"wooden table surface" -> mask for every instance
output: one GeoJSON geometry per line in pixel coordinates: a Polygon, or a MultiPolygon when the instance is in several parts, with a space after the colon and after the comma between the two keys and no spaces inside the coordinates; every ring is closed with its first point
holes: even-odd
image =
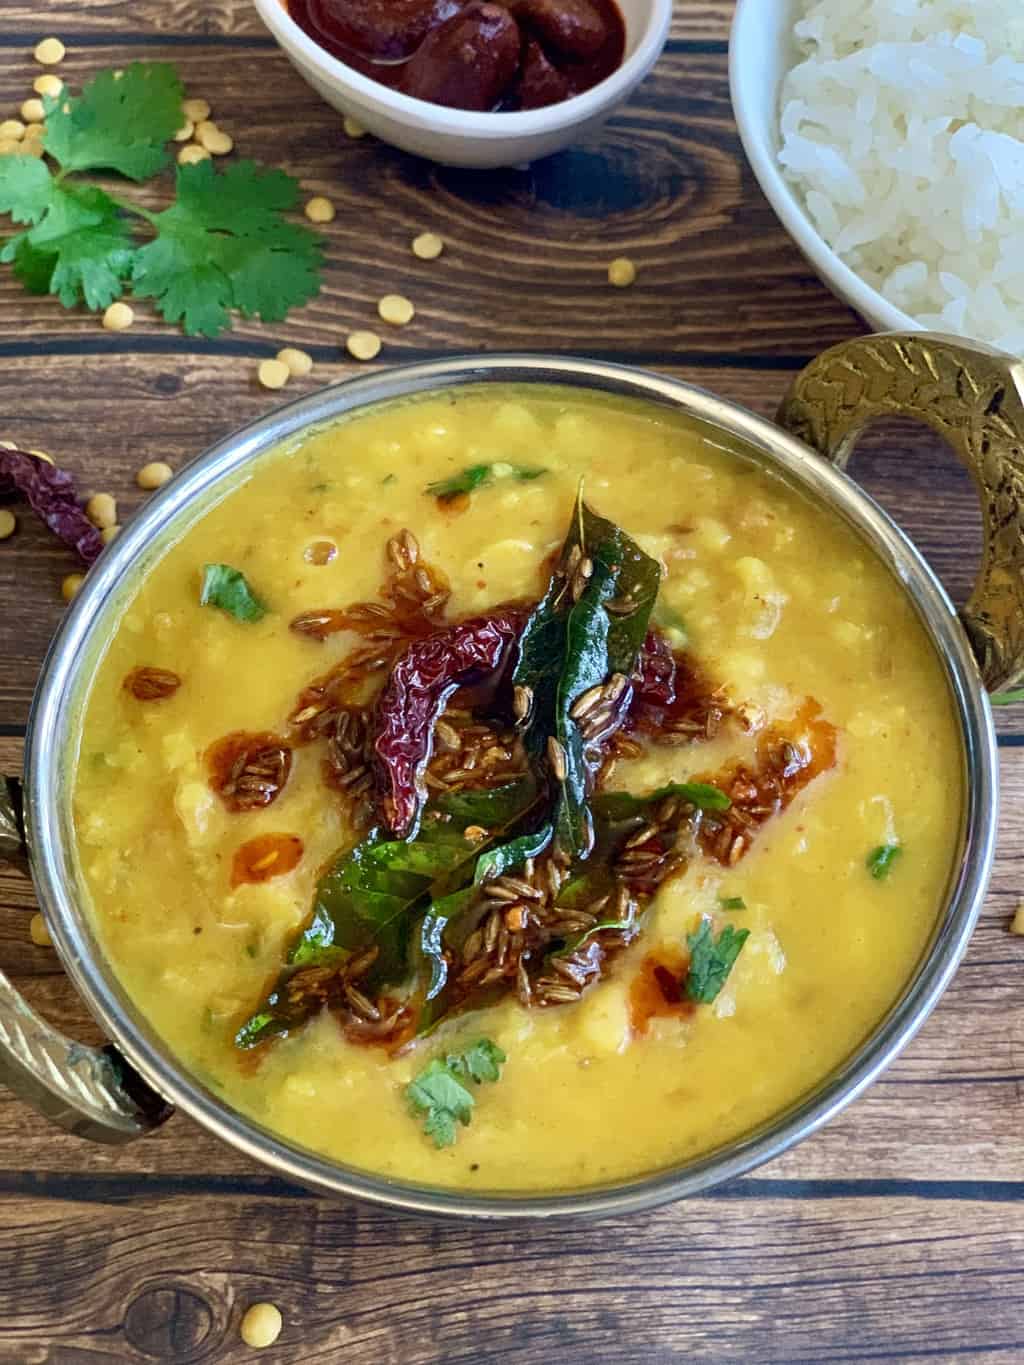
{"type": "MultiPolygon", "coordinates": [[[[1024,722],[1013,708],[999,715],[1003,798],[1000,852],[991,891],[966,961],[930,1022],[884,1078],[823,1132],[748,1178],[657,1213],[591,1225],[492,1227],[422,1221],[314,1197],[267,1174],[179,1115],[154,1137],[117,1150],[61,1136],[8,1094],[0,1094],[0,1359],[4,1362],[236,1362],[253,1356],[237,1337],[243,1307],[264,1298],[281,1306],[286,1328],[266,1359],[275,1363],[626,1362],[1018,1361],[1024,1359],[1024,1212],[1020,1131],[1024,1029],[1019,987],[1024,941],[1008,934],[1024,843],[1024,722]]],[[[191,340],[144,314],[127,334],[104,333],[95,318],[25,296],[5,268],[0,276],[1,435],[52,452],[91,489],[111,489],[129,510],[139,500],[132,474],[150,459],[179,463],[277,401],[253,382],[257,360],[291,341],[314,354],[315,373],[290,391],[344,378],[358,368],[338,345],[353,327],[373,324],[377,297],[396,290],[416,301],[415,324],[387,338],[382,363],[509,347],[584,354],[650,366],[770,414],[793,372],[825,345],[857,333],[861,324],[815,280],[774,219],[745,164],[729,108],[726,49],[731,0],[679,3],[670,43],[654,74],[600,136],[528,170],[481,174],[444,170],[340,133],[339,119],[298,79],[245,0],[4,0],[0,52],[0,117],[19,106],[38,70],[29,54],[44,32],[62,35],[70,51],[62,71],[75,85],[95,70],[141,58],[176,61],[191,94],[206,96],[243,153],[281,165],[338,204],[322,296],[276,329],[246,323],[218,341],[191,340]],[[429,227],[446,238],[446,255],[429,265],[409,254],[411,236],[429,227]],[[636,287],[613,292],[604,281],[608,260],[623,253],[638,263],[636,287]]],[[[871,441],[854,469],[924,548],[956,596],[963,597],[974,567],[979,523],[967,481],[930,437],[893,428],[871,441]]],[[[33,683],[60,612],[59,583],[71,557],[22,517],[22,530],[0,549],[0,768],[17,772],[33,683]]],[[[50,950],[29,943],[30,888],[11,872],[0,871],[0,965],[58,1025],[90,1041],[97,1036],[50,950]]]]}

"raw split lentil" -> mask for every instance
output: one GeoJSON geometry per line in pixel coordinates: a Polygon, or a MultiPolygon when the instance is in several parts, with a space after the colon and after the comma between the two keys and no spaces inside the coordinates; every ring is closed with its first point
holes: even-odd
{"type": "Polygon", "coordinates": [[[211,113],[211,107],[205,99],[199,98],[189,98],[183,101],[182,110],[185,119],[195,124],[208,120],[211,113]]]}
{"type": "Polygon", "coordinates": [[[259,383],[267,389],[276,390],[283,388],[290,376],[290,371],[288,365],[279,359],[265,359],[259,363],[257,374],[259,383]]]}
{"type": "Polygon", "coordinates": [[[242,1320],[240,1331],[242,1339],[245,1344],[255,1349],[261,1349],[273,1344],[280,1334],[283,1324],[282,1315],[275,1305],[265,1302],[252,1305],[246,1312],[242,1320]]]}
{"type": "Polygon", "coordinates": [[[62,92],[64,85],[63,81],[53,73],[45,73],[35,78],[33,82],[33,90],[40,96],[58,97],[62,92]]]}
{"type": "Polygon", "coordinates": [[[412,252],[420,260],[433,260],[440,256],[444,249],[444,241],[438,234],[428,231],[415,236],[412,243],[412,252]]]}
{"type": "Polygon", "coordinates": [[[157,461],[149,463],[139,469],[136,475],[136,482],[139,488],[148,491],[152,491],[164,485],[172,476],[172,470],[166,463],[157,461]]]}
{"type": "Polygon", "coordinates": [[[120,300],[109,305],[103,315],[102,321],[104,328],[114,331],[120,331],[129,328],[134,321],[134,312],[129,305],[120,300]]]}
{"type": "Polygon", "coordinates": [[[332,202],[324,196],[315,196],[306,203],[304,211],[307,218],[312,222],[320,224],[330,223],[335,218],[336,210],[332,202]]]}
{"type": "Polygon", "coordinates": [[[363,138],[366,134],[366,129],[353,118],[349,116],[345,116],[343,120],[343,127],[346,134],[349,138],[357,140],[363,138]]]}
{"type": "Polygon", "coordinates": [[[347,336],[346,347],[350,354],[357,360],[366,361],[372,360],[379,354],[382,344],[380,337],[374,332],[367,330],[358,330],[347,336]]]}
{"type": "Polygon", "coordinates": [[[8,508],[0,508],[0,541],[7,539],[13,534],[16,529],[17,523],[14,515],[8,508]]]}
{"type": "Polygon", "coordinates": [[[37,912],[31,917],[29,928],[30,937],[33,944],[42,947],[52,946],[52,940],[43,916],[37,912]]]}
{"type": "Polygon", "coordinates": [[[52,36],[42,39],[36,46],[33,54],[36,61],[44,65],[55,65],[60,63],[66,55],[66,49],[63,43],[57,38],[52,36]]]}
{"type": "Polygon", "coordinates": [[[276,359],[286,365],[291,377],[303,377],[309,374],[313,367],[313,361],[311,356],[301,349],[290,347],[284,347],[277,355],[276,359]]]}
{"type": "Polygon", "coordinates": [[[206,148],[193,143],[183,147],[177,157],[178,163],[183,165],[194,164],[210,158],[211,154],[206,148]]]}
{"type": "Polygon", "coordinates": [[[37,97],[31,97],[23,102],[20,107],[21,118],[28,124],[40,123],[44,120],[45,112],[42,100],[37,97]]]}
{"type": "Polygon", "coordinates": [[[383,321],[393,325],[403,326],[410,322],[416,313],[412,302],[400,294],[389,294],[381,298],[378,304],[378,312],[383,321]]]}
{"type": "Polygon", "coordinates": [[[115,499],[109,493],[98,493],[89,498],[85,507],[86,515],[95,527],[101,530],[117,524],[117,507],[115,499]]]}
{"type": "Polygon", "coordinates": [[[612,261],[608,268],[608,280],[614,286],[620,288],[628,287],[634,283],[637,273],[634,263],[628,257],[620,257],[612,261]]]}
{"type": "Polygon", "coordinates": [[[84,580],[84,575],[77,573],[66,575],[61,584],[61,593],[65,602],[71,602],[81,587],[84,580]]]}

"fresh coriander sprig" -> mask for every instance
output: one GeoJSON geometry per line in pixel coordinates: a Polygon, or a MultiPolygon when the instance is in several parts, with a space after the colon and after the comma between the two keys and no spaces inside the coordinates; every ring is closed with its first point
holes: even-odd
{"type": "Polygon", "coordinates": [[[500,1079],[502,1065],[507,1059],[502,1049],[488,1039],[479,1039],[464,1051],[433,1060],[406,1088],[406,1096],[414,1112],[424,1115],[424,1131],[440,1149],[456,1142],[458,1124],[469,1125],[476,1099],[466,1083],[495,1082],[500,1079]]]}
{"type": "Polygon", "coordinates": [[[319,292],[323,242],[312,230],[282,217],[298,203],[299,183],[282,172],[239,160],[220,173],[207,161],[176,168],[176,203],[157,213],[78,177],[84,172],[113,171],[136,183],[150,178],[169,165],[168,143],[181,123],[183,90],[176,70],[171,64],[136,62],[118,76],[112,70],[99,73],[76,98],[65,93],[43,99],[47,126],[43,147],[58,169],[29,156],[0,157],[0,210],[25,228],[5,242],[0,255],[30,292],[56,295],[68,309],[82,302],[91,310],[101,310],[130,290],[137,297],[150,297],[165,320],[181,323],[186,334],[214,337],[231,325],[231,311],[275,322],[319,292]],[[136,238],[134,226],[152,235],[148,242],[136,238]]]}

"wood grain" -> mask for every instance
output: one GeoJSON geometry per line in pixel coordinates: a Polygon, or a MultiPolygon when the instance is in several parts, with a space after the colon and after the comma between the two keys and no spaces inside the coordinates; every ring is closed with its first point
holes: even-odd
{"type": "Polygon", "coordinates": [[[36,1199],[16,1196],[7,1200],[7,1233],[0,1233],[0,1260],[8,1264],[9,1315],[0,1359],[20,1365],[215,1361],[232,1365],[253,1359],[237,1338],[240,1316],[251,1302],[270,1300],[280,1306],[286,1325],[268,1360],[276,1365],[448,1365],[564,1360],[665,1365],[692,1361],[819,1365],[826,1361],[951,1361],[965,1341],[975,1362],[1020,1360],[1024,1224],[1019,1205],[965,1190],[960,1199],[852,1196],[794,1200],[765,1182],[748,1181],[707,1199],[608,1226],[489,1228],[415,1222],[347,1204],[253,1194],[220,1199],[215,1223],[204,1199],[137,1192],[131,1199],[100,1181],[88,1202],[69,1196],[40,1221],[36,1199]]]}
{"type": "MultiPolygon", "coordinates": [[[[745,164],[731,117],[725,54],[668,53],[626,109],[583,144],[522,171],[484,173],[442,169],[367,140],[353,141],[343,136],[338,116],[310,90],[276,49],[247,52],[241,62],[226,62],[222,48],[170,49],[158,45],[144,50],[148,58],[176,60],[189,90],[216,94],[215,114],[235,137],[239,154],[285,166],[302,181],[304,192],[329,195],[339,212],[325,233],[329,248],[323,293],[270,332],[256,322],[240,323],[231,337],[268,349],[285,341],[337,348],[352,328],[378,324],[376,302],[385,292],[407,293],[419,311],[412,327],[387,330],[388,358],[398,360],[411,349],[492,350],[543,346],[551,351],[630,352],[639,356],[805,356],[860,330],[852,314],[819,284],[775,219],[745,164]],[[448,249],[435,263],[419,263],[409,251],[413,235],[428,228],[444,236],[448,249]],[[636,286],[618,291],[607,284],[607,263],[625,253],[639,267],[636,286]]],[[[19,283],[5,269],[0,275],[0,314],[19,317],[17,343],[61,337],[80,342],[95,337],[96,320],[44,297],[27,310],[19,283]]],[[[0,104],[20,105],[33,72],[20,53],[0,51],[0,104]]],[[[91,72],[124,60],[121,48],[86,48],[62,67],[74,88],[91,72]]],[[[129,191],[145,204],[167,204],[165,190],[129,191]]],[[[169,346],[177,334],[160,322],[134,329],[153,331],[169,346]]]]}
{"type": "MultiPolygon", "coordinates": [[[[4,12],[6,44],[17,50],[29,51],[39,37],[52,33],[60,34],[72,50],[78,45],[108,38],[124,45],[127,38],[170,37],[190,43],[201,37],[244,40],[271,41],[250,0],[72,0],[54,0],[46,6],[44,20],[38,7],[21,0],[6,0],[4,12]]],[[[710,0],[704,3],[676,0],[670,39],[672,43],[723,44],[727,40],[732,8],[731,0],[710,0]]]]}

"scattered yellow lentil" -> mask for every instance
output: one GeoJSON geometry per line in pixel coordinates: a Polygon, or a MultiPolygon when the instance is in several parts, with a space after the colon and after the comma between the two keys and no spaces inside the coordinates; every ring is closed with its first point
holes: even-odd
{"type": "Polygon", "coordinates": [[[288,365],[279,359],[266,359],[260,362],[257,373],[259,383],[265,388],[275,390],[282,389],[290,377],[290,371],[288,365]]]}
{"type": "Polygon", "coordinates": [[[48,37],[41,40],[34,49],[34,56],[36,61],[43,65],[58,65],[64,58],[67,52],[64,45],[57,37],[48,37]]]}
{"type": "Polygon", "coordinates": [[[0,139],[8,139],[19,140],[24,136],[26,129],[25,124],[19,120],[11,118],[0,121],[0,139]]]}
{"type": "Polygon", "coordinates": [[[134,313],[132,307],[120,300],[109,305],[104,313],[102,321],[104,328],[114,331],[120,331],[128,328],[134,323],[134,313]]]}
{"type": "Polygon", "coordinates": [[[224,155],[230,152],[234,145],[233,140],[230,136],[219,129],[215,123],[208,121],[202,121],[196,128],[196,140],[213,155],[224,155]]]}
{"type": "Polygon", "coordinates": [[[382,345],[380,337],[374,332],[367,330],[359,330],[352,333],[347,337],[346,344],[347,349],[354,358],[363,361],[373,360],[379,353],[382,345]]]}
{"type": "Polygon", "coordinates": [[[188,142],[193,135],[195,128],[194,124],[191,120],[186,119],[182,126],[174,133],[174,140],[177,142],[188,142]]]}
{"type": "Polygon", "coordinates": [[[166,463],[157,461],[146,464],[137,472],[136,481],[138,487],[146,491],[152,491],[164,485],[172,476],[172,470],[166,463]]]}
{"type": "Polygon", "coordinates": [[[1024,902],[1021,902],[1018,906],[1010,924],[1010,930],[1013,934],[1024,936],[1024,902]]]}
{"type": "Polygon", "coordinates": [[[184,165],[194,164],[209,159],[211,155],[208,149],[193,143],[185,146],[179,151],[177,158],[178,163],[184,165]]]}
{"type": "Polygon", "coordinates": [[[324,196],[315,196],[308,201],[305,206],[305,215],[310,221],[321,224],[330,222],[335,218],[336,210],[332,202],[324,196]]]}
{"type": "Polygon", "coordinates": [[[367,130],[352,117],[346,115],[343,120],[343,127],[346,134],[349,138],[358,140],[365,136],[367,130]]]}
{"type": "Polygon", "coordinates": [[[64,601],[70,603],[81,587],[84,580],[84,575],[76,573],[66,576],[63,580],[61,586],[61,593],[64,601]]]}
{"type": "Polygon", "coordinates": [[[30,937],[33,944],[42,947],[52,947],[52,940],[43,916],[37,912],[31,917],[29,928],[30,937]]]}
{"type": "Polygon", "coordinates": [[[98,493],[89,498],[85,506],[85,513],[94,526],[101,530],[117,524],[117,508],[116,501],[113,496],[107,493],[98,493]]]}
{"type": "Polygon", "coordinates": [[[620,257],[612,261],[608,268],[608,280],[614,286],[620,288],[628,287],[634,283],[637,272],[634,263],[628,257],[620,257]]]}
{"type": "Polygon", "coordinates": [[[33,89],[37,95],[55,98],[61,94],[64,84],[61,78],[52,73],[44,73],[33,80],[33,89]]]}
{"type": "Polygon", "coordinates": [[[211,112],[211,107],[205,99],[199,98],[190,98],[183,101],[182,108],[184,117],[196,124],[209,119],[211,112]]]}
{"type": "Polygon", "coordinates": [[[45,112],[42,100],[37,97],[32,97],[24,101],[20,107],[21,118],[28,124],[38,123],[42,122],[45,116],[45,112]]]}
{"type": "Polygon", "coordinates": [[[381,298],[378,304],[378,313],[385,322],[397,326],[403,326],[411,321],[415,313],[415,308],[411,301],[403,296],[395,294],[389,294],[381,298]]]}
{"type": "Polygon", "coordinates": [[[433,260],[440,256],[444,248],[444,241],[438,234],[427,231],[418,235],[413,239],[412,246],[413,255],[422,260],[433,260]]]}
{"type": "Polygon", "coordinates": [[[0,508],[0,541],[6,540],[13,535],[17,525],[16,519],[13,513],[7,508],[0,508]]]}
{"type": "Polygon", "coordinates": [[[99,534],[104,545],[110,544],[120,532],[121,528],[120,524],[115,525],[103,528],[99,534]]]}
{"type": "Polygon", "coordinates": [[[280,1334],[283,1324],[282,1315],[275,1305],[268,1303],[258,1303],[251,1306],[246,1312],[241,1323],[241,1337],[246,1345],[256,1349],[264,1348],[273,1344],[280,1334]]]}
{"type": "Polygon", "coordinates": [[[313,367],[313,358],[307,353],[298,348],[287,347],[278,352],[277,360],[286,365],[292,377],[303,377],[309,374],[313,367]]]}

